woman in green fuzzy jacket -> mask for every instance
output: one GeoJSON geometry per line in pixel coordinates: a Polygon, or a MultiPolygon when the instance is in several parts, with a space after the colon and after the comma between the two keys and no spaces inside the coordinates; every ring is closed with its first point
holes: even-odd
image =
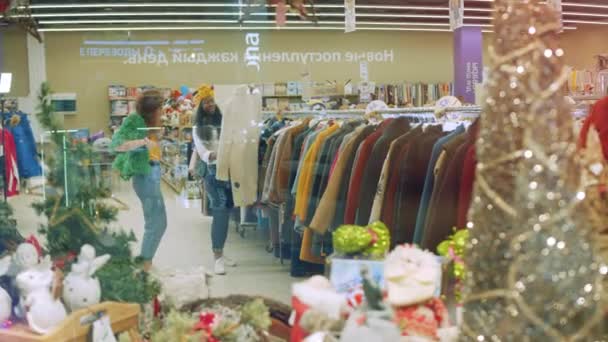
{"type": "Polygon", "coordinates": [[[165,206],[160,184],[161,180],[161,173],[160,166],[161,152],[158,136],[160,132],[160,118],[162,111],[163,98],[159,90],[146,90],[138,99],[136,105],[137,112],[128,116],[113,137],[112,144],[114,151],[118,153],[112,166],[120,172],[121,177],[126,180],[132,179],[133,187],[142,204],[144,216],[144,233],[140,257],[143,261],[143,267],[146,272],[150,270],[153,258],[158,248],[167,226],[167,219],[165,206]]]}

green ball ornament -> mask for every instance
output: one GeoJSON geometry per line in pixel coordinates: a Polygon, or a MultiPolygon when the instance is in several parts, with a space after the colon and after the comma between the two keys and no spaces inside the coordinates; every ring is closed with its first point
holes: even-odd
{"type": "Polygon", "coordinates": [[[372,238],[367,229],[363,227],[354,225],[343,225],[336,229],[332,236],[334,249],[339,254],[355,254],[361,252],[372,243],[372,238]]]}
{"type": "Polygon", "coordinates": [[[378,221],[371,224],[367,227],[368,230],[372,239],[371,243],[368,248],[366,248],[364,252],[374,257],[384,257],[390,248],[390,231],[387,226],[383,223],[378,221]]]}

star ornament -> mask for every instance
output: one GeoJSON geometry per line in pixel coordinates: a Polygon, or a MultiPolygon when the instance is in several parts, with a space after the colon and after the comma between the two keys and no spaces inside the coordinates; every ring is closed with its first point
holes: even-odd
{"type": "Polygon", "coordinates": [[[54,201],[53,208],[50,216],[48,222],[50,226],[56,226],[75,216],[80,220],[82,224],[94,231],[99,231],[99,228],[94,225],[91,221],[84,213],[82,209],[78,208],[72,208],[66,211],[64,210],[60,210],[61,202],[61,196],[55,196],[54,201]]]}

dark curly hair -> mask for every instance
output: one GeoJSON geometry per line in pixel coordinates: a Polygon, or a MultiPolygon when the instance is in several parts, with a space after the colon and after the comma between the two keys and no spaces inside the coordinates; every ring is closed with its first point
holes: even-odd
{"type": "Polygon", "coordinates": [[[156,89],[150,89],[144,91],[138,98],[136,104],[136,110],[139,115],[142,116],[147,126],[150,127],[158,126],[160,123],[160,117],[155,116],[158,109],[162,107],[164,100],[162,95],[160,91],[156,89]]]}

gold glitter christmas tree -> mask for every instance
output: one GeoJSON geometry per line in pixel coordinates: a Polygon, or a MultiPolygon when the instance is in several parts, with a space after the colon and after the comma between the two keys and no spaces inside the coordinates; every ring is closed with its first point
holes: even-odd
{"type": "Polygon", "coordinates": [[[564,51],[558,47],[558,33],[561,29],[560,20],[554,11],[537,0],[495,0],[494,43],[490,49],[492,68],[488,84],[488,95],[481,123],[480,137],[477,144],[478,164],[474,199],[468,225],[471,235],[466,260],[468,269],[462,332],[462,341],[601,341],[606,302],[602,281],[606,276],[608,268],[599,256],[593,237],[594,229],[581,181],[581,166],[576,154],[570,109],[564,99],[562,89],[568,75],[561,61],[564,51]]]}

